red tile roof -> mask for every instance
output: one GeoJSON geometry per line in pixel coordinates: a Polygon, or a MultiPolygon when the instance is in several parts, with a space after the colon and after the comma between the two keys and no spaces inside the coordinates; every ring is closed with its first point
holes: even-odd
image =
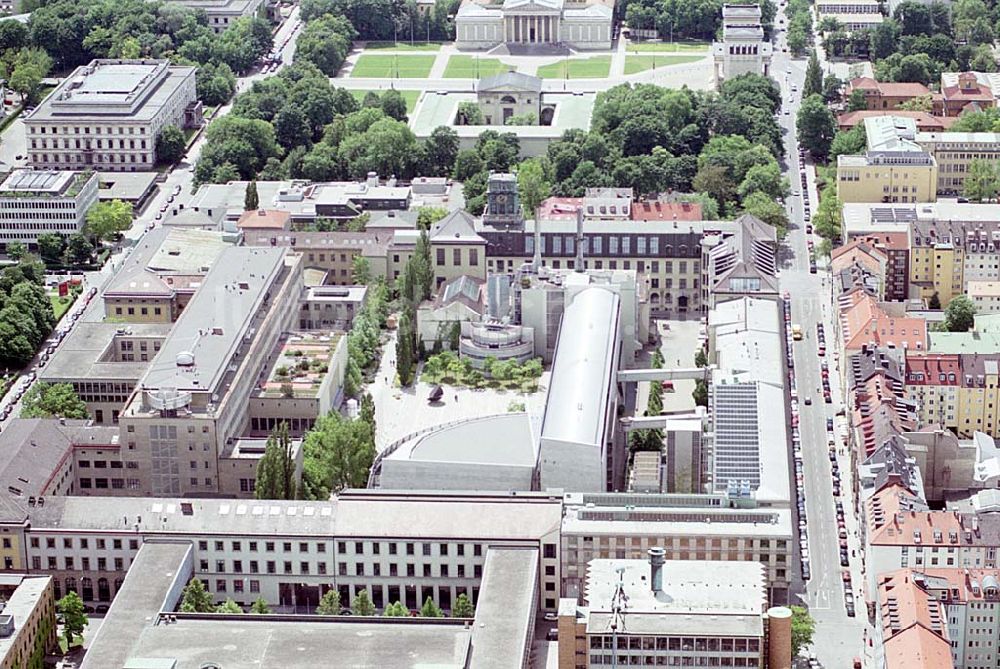
{"type": "Polygon", "coordinates": [[[290,228],[291,215],[288,211],[259,209],[246,211],[239,217],[237,225],[241,229],[259,229],[284,230],[290,228]]]}
{"type": "Polygon", "coordinates": [[[906,371],[907,385],[949,385],[958,386],[961,382],[960,356],[956,354],[917,353],[906,356],[906,371]],[[941,374],[945,375],[942,381],[941,374]],[[922,375],[919,379],[916,375],[922,375]],[[950,373],[953,377],[949,378],[950,373]]]}
{"type": "Polygon", "coordinates": [[[632,204],[631,215],[631,220],[663,220],[696,221],[702,220],[702,208],[700,203],[689,202],[639,201],[632,204]]]}

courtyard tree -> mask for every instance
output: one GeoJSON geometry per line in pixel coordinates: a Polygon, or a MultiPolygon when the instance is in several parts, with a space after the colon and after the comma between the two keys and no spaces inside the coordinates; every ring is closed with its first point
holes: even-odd
{"type": "Polygon", "coordinates": [[[132,222],[133,211],[131,204],[118,200],[112,200],[93,204],[86,215],[85,231],[94,240],[95,246],[98,241],[110,240],[129,228],[132,222]]]}
{"type": "Polygon", "coordinates": [[[224,602],[216,606],[215,612],[222,614],[240,614],[244,613],[243,609],[231,598],[227,598],[224,602]]]}
{"type": "Polygon", "coordinates": [[[295,461],[287,423],[283,421],[273,429],[267,440],[264,454],[258,464],[255,493],[256,499],[292,500],[297,498],[296,492],[295,461]]]}
{"type": "Polygon", "coordinates": [[[192,578],[183,590],[182,600],[180,610],[186,613],[209,613],[215,611],[214,599],[211,593],[206,590],[202,581],[198,578],[192,578]]]}
{"type": "Polygon", "coordinates": [[[258,209],[259,203],[259,198],[256,180],[252,180],[247,183],[244,196],[244,211],[253,211],[258,209]]]}
{"type": "Polygon", "coordinates": [[[464,593],[458,595],[452,608],[452,617],[459,618],[472,618],[476,614],[472,603],[468,596],[464,593]]]}
{"type": "Polygon", "coordinates": [[[21,418],[54,418],[85,419],[89,417],[86,405],[79,397],[70,383],[57,383],[51,384],[39,382],[32,385],[31,389],[25,394],[22,403],[21,418]]]}
{"type": "Polygon", "coordinates": [[[320,615],[339,615],[341,610],[340,594],[338,590],[334,589],[329,589],[321,598],[317,608],[316,613],[320,615]]]}
{"type": "Polygon", "coordinates": [[[21,242],[9,242],[6,247],[6,251],[8,258],[15,261],[19,261],[28,253],[26,245],[21,242]]]}
{"type": "Polygon", "coordinates": [[[945,310],[945,325],[948,331],[953,332],[967,332],[975,323],[976,306],[967,295],[957,295],[950,300],[945,310]]]}
{"type": "Polygon", "coordinates": [[[416,363],[414,345],[414,331],[409,313],[404,311],[400,318],[397,330],[396,355],[397,371],[400,383],[404,387],[409,385],[413,382],[416,363]]]}
{"type": "Polygon", "coordinates": [[[442,611],[430,596],[428,596],[420,610],[420,616],[425,617],[436,618],[443,617],[443,613],[442,611]]]}
{"type": "Polygon", "coordinates": [[[549,195],[551,191],[550,179],[546,175],[546,171],[540,159],[534,158],[523,162],[518,166],[517,177],[518,189],[524,216],[529,219],[534,219],[537,215],[537,210],[540,205],[549,195]]]}
{"type": "Polygon", "coordinates": [[[251,605],[250,610],[250,614],[265,615],[271,613],[271,609],[266,600],[262,597],[258,597],[251,605]]]}
{"type": "Polygon", "coordinates": [[[353,599],[351,607],[353,615],[362,616],[375,616],[376,610],[367,591],[363,589],[358,592],[353,599]]]}
{"type": "Polygon", "coordinates": [[[67,647],[72,647],[75,637],[81,637],[84,630],[89,623],[84,604],[77,592],[71,590],[56,603],[58,620],[63,626],[63,633],[67,647]]]}

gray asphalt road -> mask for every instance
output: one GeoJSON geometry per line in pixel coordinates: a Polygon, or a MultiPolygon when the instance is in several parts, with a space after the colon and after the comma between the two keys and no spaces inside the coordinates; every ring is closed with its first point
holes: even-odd
{"type": "MultiPolygon", "coordinates": [[[[804,191],[801,185],[803,167],[800,163],[794,126],[804,80],[806,60],[792,58],[782,51],[784,35],[779,38],[773,62],[773,75],[782,86],[784,105],[779,121],[786,132],[786,171],[793,190],[801,195],[790,197],[791,227],[785,242],[784,259],[780,280],[782,290],[789,292],[792,302],[792,322],[801,325],[805,338],[794,344],[796,385],[800,399],[800,430],[803,448],[805,497],[809,539],[811,578],[798,595],[798,601],[808,607],[817,624],[812,650],[825,667],[838,668],[850,667],[853,658],[863,654],[864,606],[857,593],[862,583],[860,559],[852,559],[850,567],[858,617],[851,618],[846,614],[830,462],[828,456],[826,420],[843,407],[842,393],[837,383],[835,333],[832,320],[829,275],[821,261],[818,274],[810,274],[803,202],[808,196],[814,213],[818,204],[812,174],[804,191]],[[833,404],[826,404],[819,389],[821,385],[820,362],[825,358],[830,368],[833,404]],[[821,359],[817,354],[817,322],[824,323],[828,355],[821,359]],[[813,399],[811,406],[804,405],[805,396],[813,399]],[[790,91],[793,84],[799,91],[790,91]]],[[[857,526],[849,496],[849,465],[846,456],[839,456],[844,495],[840,499],[845,505],[851,548],[858,549],[854,533],[857,526]]]]}

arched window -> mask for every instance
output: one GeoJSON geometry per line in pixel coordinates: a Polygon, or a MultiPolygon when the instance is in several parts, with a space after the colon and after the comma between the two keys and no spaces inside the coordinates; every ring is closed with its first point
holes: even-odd
{"type": "Polygon", "coordinates": [[[93,601],[94,597],[93,584],[92,579],[88,577],[81,578],[81,589],[82,591],[81,596],[84,601],[93,601]]]}
{"type": "Polygon", "coordinates": [[[516,99],[512,96],[508,95],[506,95],[501,98],[501,103],[506,104],[515,104],[517,103],[516,99]]]}
{"type": "Polygon", "coordinates": [[[102,577],[98,579],[98,601],[102,601],[105,602],[110,601],[111,597],[109,582],[107,578],[102,577]]]}
{"type": "Polygon", "coordinates": [[[72,577],[65,578],[65,586],[66,594],[77,591],[76,579],[72,577]]]}

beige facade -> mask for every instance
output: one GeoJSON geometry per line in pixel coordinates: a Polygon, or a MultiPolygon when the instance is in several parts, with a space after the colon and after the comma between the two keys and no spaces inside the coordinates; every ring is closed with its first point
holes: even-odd
{"type": "Polygon", "coordinates": [[[75,70],[33,111],[24,118],[29,163],[36,168],[57,169],[97,169],[103,171],[148,171],[156,166],[156,140],[163,128],[170,125],[182,128],[201,125],[201,115],[195,87],[195,67],[171,66],[167,60],[94,60],[75,70]],[[107,92],[113,81],[116,90],[112,93],[107,92]]]}
{"type": "Polygon", "coordinates": [[[916,135],[916,142],[935,159],[938,165],[937,184],[937,193],[943,195],[961,195],[964,190],[965,179],[971,163],[977,160],[993,164],[1000,160],[1000,133],[986,132],[921,132],[916,135]]]}
{"type": "Polygon", "coordinates": [[[837,193],[842,202],[883,202],[887,203],[906,202],[932,202],[936,200],[938,177],[938,165],[923,154],[912,158],[905,157],[895,160],[882,160],[868,156],[839,156],[837,166],[837,193]]]}
{"type": "Polygon", "coordinates": [[[284,249],[257,249],[243,247],[224,251],[164,344],[119,417],[126,465],[139,481],[138,489],[147,494],[165,496],[235,494],[250,494],[237,490],[222,490],[218,471],[235,438],[243,434],[248,424],[247,406],[261,369],[267,367],[275,341],[297,321],[302,275],[301,256],[285,254],[284,249]],[[215,301],[224,300],[235,321],[213,328],[215,301]],[[200,374],[209,376],[202,383],[200,374]]]}

